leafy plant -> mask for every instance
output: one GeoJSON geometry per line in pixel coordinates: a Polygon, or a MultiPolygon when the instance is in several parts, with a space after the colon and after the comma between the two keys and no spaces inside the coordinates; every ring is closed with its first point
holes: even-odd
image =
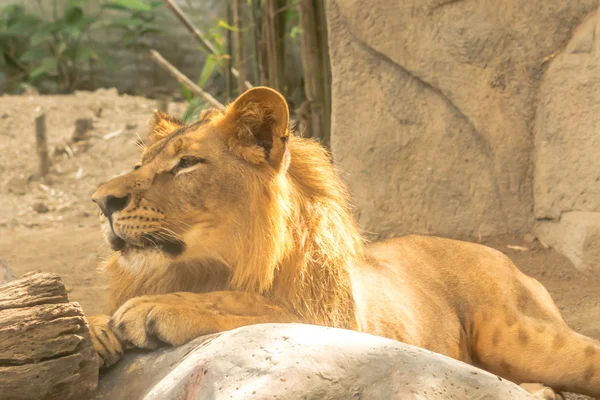
{"type": "Polygon", "coordinates": [[[202,110],[206,109],[209,105],[200,98],[196,97],[184,86],[180,85],[182,93],[188,105],[186,109],[183,114],[181,119],[184,124],[190,123],[197,120],[202,110]]]}
{"type": "Polygon", "coordinates": [[[148,2],[144,2],[140,0],[112,0],[103,6],[104,9],[110,9],[119,11],[122,17],[109,20],[109,25],[123,31],[123,40],[126,48],[132,48],[138,50],[147,50],[150,46],[148,42],[149,37],[160,32],[159,17],[159,9],[163,4],[161,0],[152,0],[148,2]]]}
{"type": "MultiPolygon", "coordinates": [[[[43,80],[50,78],[59,82],[64,92],[72,92],[81,82],[83,66],[91,61],[101,61],[105,60],[83,39],[98,20],[100,13],[92,16],[84,14],[83,5],[87,0],[69,0],[65,5],[63,15],[57,16],[56,2],[53,3],[54,9],[52,14],[56,16],[53,20],[48,20],[26,12],[20,6],[9,6],[2,10],[4,30],[2,40],[2,54],[6,56],[4,61],[19,69],[29,83],[38,84],[43,80]]],[[[50,14],[43,6],[42,0],[37,0],[42,15],[50,14]]]]}
{"type": "Polygon", "coordinates": [[[28,47],[29,40],[34,31],[37,19],[27,14],[22,6],[15,4],[0,9],[0,86],[9,87],[13,84],[17,83],[27,76],[28,72],[28,64],[22,61],[21,57],[28,47]]]}
{"type": "MultiPolygon", "coordinates": [[[[208,29],[208,40],[212,43],[215,53],[209,53],[205,52],[206,56],[205,60],[196,84],[203,89],[216,71],[224,75],[225,69],[225,60],[231,57],[225,51],[226,39],[223,33],[223,29],[236,28],[230,27],[225,21],[220,20],[216,25],[208,29]]],[[[196,121],[201,111],[208,107],[208,104],[201,99],[193,95],[185,86],[181,85],[181,92],[188,105],[182,117],[184,123],[196,121]]]]}

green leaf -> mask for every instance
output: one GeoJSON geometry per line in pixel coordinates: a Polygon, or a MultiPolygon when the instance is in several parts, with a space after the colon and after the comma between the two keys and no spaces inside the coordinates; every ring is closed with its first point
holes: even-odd
{"type": "Polygon", "coordinates": [[[193,97],[190,91],[187,87],[182,84],[180,84],[180,87],[183,95],[187,102],[190,103],[193,99],[193,97]]]}
{"type": "Polygon", "coordinates": [[[31,44],[35,46],[40,44],[49,40],[54,40],[53,35],[64,29],[66,26],[61,20],[60,20],[49,23],[43,23],[36,31],[31,37],[31,44]]]}
{"type": "Polygon", "coordinates": [[[32,33],[39,21],[37,18],[33,17],[29,18],[24,18],[19,20],[12,24],[7,28],[5,32],[10,34],[21,35],[28,35],[32,33]]]}
{"type": "Polygon", "coordinates": [[[206,108],[206,104],[198,98],[194,98],[189,104],[182,117],[182,123],[187,124],[193,122],[197,120],[201,111],[206,108]]]}
{"type": "Polygon", "coordinates": [[[57,64],[56,59],[52,58],[45,58],[38,67],[32,70],[29,74],[29,78],[33,80],[45,74],[56,71],[57,64]]]}
{"type": "Polygon", "coordinates": [[[218,62],[215,56],[211,54],[212,55],[208,55],[206,59],[198,81],[198,85],[202,88],[206,85],[206,83],[213,73],[218,64],[218,62]]]}
{"type": "Polygon", "coordinates": [[[66,23],[72,25],[79,23],[83,16],[83,11],[81,7],[75,6],[74,7],[70,7],[65,9],[64,14],[64,18],[66,23]]]}
{"type": "Polygon", "coordinates": [[[138,33],[140,37],[145,35],[150,34],[160,33],[161,31],[160,29],[151,27],[150,27],[143,29],[138,33]]]}
{"type": "Polygon", "coordinates": [[[298,11],[297,8],[291,8],[286,12],[285,19],[286,17],[286,22],[291,23],[289,22],[297,21],[299,17],[298,11]]]}
{"type": "Polygon", "coordinates": [[[79,22],[78,26],[81,27],[87,27],[95,23],[99,20],[99,13],[98,15],[92,16],[86,16],[84,15],[79,22]]]}
{"type": "Polygon", "coordinates": [[[92,48],[86,47],[80,47],[78,50],[76,57],[77,60],[80,61],[96,60],[98,59],[98,55],[92,48]]]}
{"type": "Polygon", "coordinates": [[[240,31],[239,29],[226,23],[223,19],[220,19],[218,25],[226,29],[231,31],[236,32],[240,31]]]}
{"type": "Polygon", "coordinates": [[[292,28],[289,35],[290,35],[290,38],[294,41],[296,41],[297,37],[302,34],[302,28],[298,25],[297,25],[293,27],[292,28]]]}
{"type": "Polygon", "coordinates": [[[10,4],[0,9],[0,17],[9,16],[9,18],[14,14],[24,14],[24,7],[18,4],[10,4]]]}
{"type": "Polygon", "coordinates": [[[130,29],[131,28],[135,28],[140,26],[144,24],[144,21],[140,19],[137,19],[129,17],[126,17],[122,18],[118,18],[111,21],[110,24],[112,26],[130,29]]]}
{"type": "Polygon", "coordinates": [[[105,6],[106,7],[139,11],[147,12],[152,11],[152,7],[140,0],[113,0],[105,6]]]}
{"type": "Polygon", "coordinates": [[[46,41],[47,40],[52,38],[50,33],[42,31],[39,31],[32,35],[30,39],[30,43],[32,46],[36,46],[46,41]]]}
{"type": "Polygon", "coordinates": [[[77,26],[73,25],[67,25],[63,28],[62,33],[67,36],[66,37],[71,39],[75,39],[79,38],[82,34],[82,33],[81,29],[77,26]]]}
{"type": "Polygon", "coordinates": [[[26,63],[30,63],[34,62],[43,58],[45,54],[45,50],[41,47],[34,47],[24,52],[19,58],[19,60],[26,63]]]}

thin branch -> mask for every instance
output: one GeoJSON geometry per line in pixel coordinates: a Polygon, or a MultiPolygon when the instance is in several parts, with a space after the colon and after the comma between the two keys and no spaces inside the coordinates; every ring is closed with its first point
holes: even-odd
{"type": "Polygon", "coordinates": [[[211,95],[203,90],[180,71],[166,60],[160,53],[153,49],[149,49],[149,53],[151,57],[157,64],[168,72],[179,82],[186,87],[192,92],[202,98],[208,103],[222,110],[226,107],[211,95]]]}
{"type": "MultiPolygon", "coordinates": [[[[206,39],[204,33],[197,28],[189,18],[173,0],[163,0],[163,2],[176,16],[183,24],[194,36],[205,50],[215,55],[219,55],[212,43],[206,39]]],[[[237,78],[239,77],[239,72],[233,67],[231,67],[231,71],[233,75],[237,78]]],[[[249,82],[245,80],[245,85],[248,90],[254,86],[249,82]]]]}
{"type": "MultiPolygon", "coordinates": [[[[232,59],[231,55],[233,54],[233,33],[231,29],[227,29],[226,36],[227,44],[227,52],[229,55],[229,57],[224,57],[223,61],[225,69],[225,74],[224,72],[226,90],[227,96],[226,101],[230,103],[233,99],[233,75],[231,72],[232,59]]],[[[226,17],[228,25],[233,25],[233,21],[232,0],[226,0],[226,17]]]]}
{"type": "Polygon", "coordinates": [[[238,94],[242,94],[244,91],[244,87],[246,79],[246,73],[245,66],[242,30],[243,26],[241,12],[242,0],[233,0],[233,25],[236,29],[234,33],[234,63],[237,67],[239,74],[237,78],[238,82],[238,94]]]}

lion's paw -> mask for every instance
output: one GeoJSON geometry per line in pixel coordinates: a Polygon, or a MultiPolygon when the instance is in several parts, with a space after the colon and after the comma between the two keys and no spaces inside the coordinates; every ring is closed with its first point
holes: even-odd
{"type": "Polygon", "coordinates": [[[103,315],[88,317],[91,339],[94,347],[100,359],[100,367],[108,367],[114,364],[122,358],[123,354],[123,349],[119,341],[109,326],[110,317],[103,315]]]}
{"type": "Polygon", "coordinates": [[[153,296],[143,296],[131,299],[121,306],[113,316],[111,322],[111,327],[122,343],[127,343],[139,348],[154,349],[163,344],[168,344],[174,346],[182,345],[198,336],[195,322],[196,316],[189,313],[190,308],[182,305],[182,299],[176,294],[153,296]]]}
{"type": "Polygon", "coordinates": [[[525,390],[531,394],[535,398],[541,400],[563,400],[563,397],[555,392],[553,389],[542,384],[536,383],[524,383],[519,385],[525,390]]]}

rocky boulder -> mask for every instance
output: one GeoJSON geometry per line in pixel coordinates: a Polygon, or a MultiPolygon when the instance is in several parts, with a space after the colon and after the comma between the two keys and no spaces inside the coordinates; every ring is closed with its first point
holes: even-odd
{"type": "Polygon", "coordinates": [[[598,153],[600,138],[600,42],[596,33],[600,20],[597,12],[591,12],[581,25],[577,28],[563,50],[552,55],[552,60],[542,79],[538,99],[535,124],[535,157],[534,192],[536,224],[535,231],[540,238],[569,258],[578,269],[587,273],[600,273],[600,160],[598,153]]]}
{"type": "Polygon", "coordinates": [[[573,211],[600,212],[600,159],[599,154],[600,145],[600,40],[596,39],[596,28],[600,22],[597,13],[593,12],[587,18],[585,22],[578,27],[564,49],[555,55],[542,79],[536,113],[535,132],[535,214],[536,218],[558,220],[563,213],[573,211]]]}
{"type": "Polygon", "coordinates": [[[125,359],[100,379],[96,400],[109,400],[229,399],[319,399],[445,399],[533,399],[530,395],[515,384],[461,362],[425,350],[388,339],[351,331],[299,324],[262,324],[242,328],[216,335],[200,338],[182,347],[164,349],[144,354],[128,354],[125,359]]]}

